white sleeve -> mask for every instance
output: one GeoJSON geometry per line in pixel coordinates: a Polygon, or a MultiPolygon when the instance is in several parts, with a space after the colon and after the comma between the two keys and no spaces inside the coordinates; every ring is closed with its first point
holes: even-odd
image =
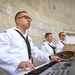
{"type": "Polygon", "coordinates": [[[49,57],[50,55],[49,54],[44,52],[40,50],[39,50],[37,46],[34,46],[33,42],[31,47],[32,57],[33,57],[41,61],[48,62],[50,61],[49,57]]]}
{"type": "Polygon", "coordinates": [[[9,54],[10,46],[10,41],[11,43],[10,39],[11,41],[10,37],[11,36],[7,34],[9,33],[0,33],[0,61],[5,62],[7,64],[11,65],[16,68],[17,68],[20,62],[20,60],[16,59],[15,58],[10,55],[12,54],[9,54]]]}

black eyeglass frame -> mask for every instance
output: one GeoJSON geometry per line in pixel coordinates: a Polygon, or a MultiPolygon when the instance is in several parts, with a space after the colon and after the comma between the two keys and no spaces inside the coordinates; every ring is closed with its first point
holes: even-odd
{"type": "Polygon", "coordinates": [[[25,15],[25,16],[18,17],[20,18],[18,19],[23,18],[24,18],[30,21],[31,23],[32,19],[33,18],[29,18],[31,17],[25,15]]]}
{"type": "Polygon", "coordinates": [[[63,36],[67,36],[65,35],[60,35],[63,36]]]}

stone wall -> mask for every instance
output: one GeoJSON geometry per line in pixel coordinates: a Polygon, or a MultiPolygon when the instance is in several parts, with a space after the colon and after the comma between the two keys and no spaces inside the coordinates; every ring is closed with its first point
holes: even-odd
{"type": "Polygon", "coordinates": [[[62,1],[58,0],[0,0],[0,32],[8,28],[15,26],[14,17],[17,12],[22,10],[26,10],[29,13],[33,20],[31,24],[30,30],[29,31],[29,35],[33,38],[31,39],[35,39],[33,41],[40,49],[40,46],[44,41],[43,42],[44,38],[44,34],[47,32],[52,32],[54,37],[54,42],[53,40],[54,44],[58,39],[58,35],[57,34],[61,31],[71,31],[75,32],[74,25],[75,23],[74,18],[75,20],[74,14],[74,10],[75,12],[74,7],[75,7],[74,3],[75,1],[73,0],[60,0],[62,1]]]}

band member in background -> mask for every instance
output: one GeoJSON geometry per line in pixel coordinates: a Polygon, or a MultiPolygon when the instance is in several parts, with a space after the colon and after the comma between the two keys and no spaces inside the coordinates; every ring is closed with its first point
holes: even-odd
{"type": "Polygon", "coordinates": [[[55,46],[52,42],[53,38],[52,33],[46,33],[45,35],[46,43],[45,41],[41,47],[41,49],[42,51],[51,55],[54,55],[55,53],[55,46]]]}
{"type": "Polygon", "coordinates": [[[58,35],[60,40],[56,43],[56,53],[61,52],[64,45],[66,44],[65,37],[66,36],[64,32],[60,32],[58,35]]]}

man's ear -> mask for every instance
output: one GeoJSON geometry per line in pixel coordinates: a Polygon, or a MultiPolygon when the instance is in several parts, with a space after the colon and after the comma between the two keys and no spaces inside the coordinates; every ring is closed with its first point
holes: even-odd
{"type": "Polygon", "coordinates": [[[16,19],[16,23],[19,23],[19,19],[16,19]]]}

